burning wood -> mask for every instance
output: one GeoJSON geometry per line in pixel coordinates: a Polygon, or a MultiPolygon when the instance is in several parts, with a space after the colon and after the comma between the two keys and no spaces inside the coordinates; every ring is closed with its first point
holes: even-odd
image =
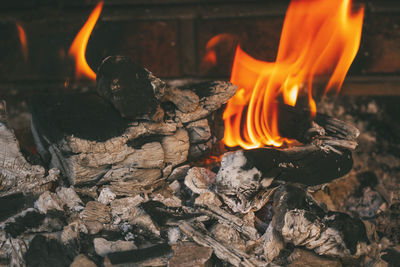
{"type": "MultiPolygon", "coordinates": [[[[240,89],[228,82],[207,82],[179,88],[170,85],[123,56],[107,57],[98,70],[96,92],[81,94],[70,92],[32,102],[32,131],[38,151],[43,161],[50,169],[28,163],[20,151],[17,140],[7,123],[4,102],[0,107],[0,143],[5,153],[0,154],[0,212],[0,261],[13,266],[95,265],[114,266],[181,266],[198,265],[269,266],[284,265],[297,266],[302,263],[337,266],[380,263],[381,246],[373,229],[368,223],[335,209],[332,202],[323,201],[322,185],[329,182],[347,174],[353,167],[352,151],[356,148],[359,131],[351,125],[339,120],[316,113],[312,95],[308,96],[311,113],[295,106],[300,85],[305,77],[312,80],[316,68],[306,60],[321,62],[327,57],[320,43],[315,50],[306,47],[325,36],[324,30],[314,34],[313,19],[306,22],[305,40],[298,39],[312,59],[293,50],[293,57],[286,51],[291,39],[285,40],[272,71],[269,64],[251,59],[240,50],[241,58],[234,66],[233,81],[238,81],[240,89]],[[205,155],[221,138],[217,128],[218,111],[228,101],[228,107],[224,114],[226,129],[224,142],[229,146],[239,145],[246,149],[225,153],[219,166],[197,167],[195,159],[205,155]],[[281,90],[284,94],[282,105],[275,97],[281,90]],[[263,147],[265,145],[281,146],[285,143],[293,145],[282,148],[263,147]],[[241,112],[245,110],[249,115],[243,123],[241,112]],[[244,67],[245,71],[238,73],[238,66],[244,67]],[[253,77],[261,69],[261,77],[253,77]],[[247,80],[235,80],[245,75],[247,80]]],[[[340,84],[357,49],[360,27],[352,43],[339,48],[345,50],[346,58],[331,63],[340,67],[338,72],[328,66],[321,69],[321,73],[334,72],[327,89],[340,84]]],[[[347,18],[349,3],[345,1],[332,11],[333,21],[345,17],[355,27],[361,23],[362,10],[347,18]]],[[[301,0],[290,6],[285,29],[303,17],[305,10],[301,0]],[[297,6],[301,12],[294,13],[297,6]]],[[[101,2],[79,35],[85,46],[102,8],[101,2]]],[[[341,44],[348,31],[342,26],[338,32],[328,27],[328,33],[338,33],[332,38],[341,44]]],[[[326,19],[323,12],[314,19],[323,21],[325,26],[331,26],[332,21],[326,19]]],[[[84,63],[83,75],[93,78],[94,72],[84,63]]],[[[353,212],[369,215],[363,208],[354,205],[353,212]]],[[[377,214],[380,200],[373,203],[373,213],[377,214]]],[[[376,196],[375,192],[365,189],[362,194],[376,196]]],[[[79,50],[79,61],[84,61],[84,50],[79,50]]],[[[335,51],[335,42],[326,48],[335,51]]],[[[331,11],[328,4],[321,11],[331,11]]],[[[360,203],[352,198],[348,203],[360,203]]],[[[320,8],[322,1],[313,3],[320,8]]]]}
{"type": "Polygon", "coordinates": [[[206,152],[216,140],[212,135],[206,119],[214,111],[222,106],[235,92],[236,87],[226,82],[215,82],[199,85],[189,89],[180,89],[169,86],[146,70],[123,58],[118,57],[105,60],[99,71],[97,90],[106,100],[91,93],[84,95],[66,95],[54,99],[40,100],[33,108],[32,122],[35,139],[41,156],[62,171],[71,184],[110,183],[115,187],[120,183],[131,183],[130,190],[141,191],[141,187],[149,186],[162,177],[167,178],[171,168],[186,161],[189,155],[193,158],[201,155],[196,147],[205,146],[201,151],[206,152]],[[179,109],[179,105],[194,107],[183,112],[179,109]],[[175,94],[180,97],[177,105],[172,102],[175,94]],[[125,119],[132,116],[137,114],[136,119],[125,119]],[[129,99],[136,99],[133,104],[129,99]],[[151,99],[147,103],[144,99],[151,99]],[[153,112],[159,114],[154,117],[153,112]],[[115,85],[119,89],[113,89],[115,85]]]}

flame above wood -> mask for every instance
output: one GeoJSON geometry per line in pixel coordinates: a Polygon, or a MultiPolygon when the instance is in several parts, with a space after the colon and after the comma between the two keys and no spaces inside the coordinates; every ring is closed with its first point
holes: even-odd
{"type": "Polygon", "coordinates": [[[331,90],[339,91],[348,70],[358,50],[360,44],[364,7],[359,8],[357,12],[352,12],[352,0],[332,0],[328,1],[320,0],[293,0],[290,5],[286,14],[277,55],[275,62],[266,62],[252,58],[238,46],[237,48],[230,81],[240,87],[234,97],[230,99],[224,113],[225,129],[224,142],[228,147],[240,146],[246,149],[261,147],[267,145],[279,147],[293,141],[280,136],[278,128],[278,111],[275,104],[278,98],[282,98],[284,103],[295,107],[298,96],[302,89],[307,89],[309,107],[312,116],[316,115],[316,106],[313,96],[313,82],[316,77],[326,78],[325,94],[331,90]]]}
{"type": "Polygon", "coordinates": [[[85,56],[87,44],[94,27],[99,17],[102,10],[103,5],[103,1],[99,2],[90,15],[88,19],[75,38],[69,50],[69,55],[74,58],[75,62],[76,79],[85,79],[96,80],[96,73],[91,69],[86,60],[85,56]]]}

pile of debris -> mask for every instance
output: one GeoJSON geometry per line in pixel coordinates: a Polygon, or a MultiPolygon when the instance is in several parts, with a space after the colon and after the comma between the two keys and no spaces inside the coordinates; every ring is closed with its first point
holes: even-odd
{"type": "Polygon", "coordinates": [[[0,241],[0,264],[15,266],[216,266],[230,264],[234,266],[340,266],[344,265],[385,264],[380,258],[381,245],[377,242],[373,231],[360,219],[338,211],[327,210],[327,203],[317,200],[316,193],[324,189],[317,184],[330,181],[347,173],[352,167],[351,149],[355,149],[358,130],[336,119],[320,116],[303,132],[300,139],[309,141],[308,145],[293,148],[279,149],[266,148],[225,153],[217,168],[195,166],[195,159],[220,139],[213,126],[215,112],[235,93],[235,87],[226,82],[205,83],[184,89],[169,86],[146,70],[140,68],[125,58],[111,57],[104,61],[98,73],[97,94],[65,95],[58,98],[41,99],[40,105],[33,105],[32,126],[38,152],[51,169],[29,163],[21,153],[13,132],[8,126],[4,102],[0,109],[0,179],[0,241]],[[125,103],[131,101],[136,101],[134,106],[125,103]]]}

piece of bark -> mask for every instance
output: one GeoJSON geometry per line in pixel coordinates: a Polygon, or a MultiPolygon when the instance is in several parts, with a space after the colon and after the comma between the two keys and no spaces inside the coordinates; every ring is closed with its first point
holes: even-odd
{"type": "Polygon", "coordinates": [[[161,143],[164,151],[164,162],[175,166],[186,161],[188,156],[189,144],[189,139],[187,131],[183,129],[179,129],[174,135],[164,137],[161,143]]]}
{"type": "Polygon", "coordinates": [[[209,247],[198,246],[198,245],[189,242],[185,242],[178,245],[174,250],[174,255],[168,263],[168,267],[205,267],[212,266],[211,258],[212,254],[212,249],[209,247]]]}
{"type": "Polygon", "coordinates": [[[215,143],[216,142],[212,139],[209,139],[207,142],[203,143],[195,144],[191,144],[189,150],[189,156],[191,160],[194,160],[200,158],[208,153],[212,148],[215,143]]]}
{"type": "Polygon", "coordinates": [[[167,86],[164,94],[160,99],[161,102],[165,102],[167,101],[171,102],[176,106],[178,110],[185,113],[192,112],[196,110],[199,104],[199,97],[193,92],[189,90],[183,90],[175,87],[167,86]]]}
{"type": "Polygon", "coordinates": [[[8,126],[7,122],[6,105],[4,101],[0,101],[0,146],[1,150],[0,155],[0,196],[4,196],[15,193],[22,192],[26,193],[31,192],[39,193],[45,191],[56,183],[59,177],[58,176],[59,172],[54,169],[49,171],[48,175],[45,174],[45,170],[42,166],[36,165],[32,165],[25,159],[20,150],[19,144],[12,130],[8,126]]]}
{"type": "Polygon", "coordinates": [[[186,123],[199,120],[204,118],[211,114],[211,112],[215,111],[228,101],[236,92],[237,87],[228,82],[216,81],[217,82],[212,82],[196,84],[187,89],[194,91],[200,98],[199,105],[197,109],[191,112],[187,112],[187,113],[177,110],[176,113],[177,120],[183,123],[186,123]]]}
{"type": "Polygon", "coordinates": [[[118,181],[125,182],[132,182],[132,185],[136,185],[137,187],[141,186],[145,186],[151,184],[156,180],[161,177],[161,169],[140,169],[128,167],[114,167],[106,173],[101,179],[98,183],[113,182],[117,183],[118,181]]]}
{"type": "Polygon", "coordinates": [[[212,218],[216,219],[220,222],[234,229],[238,232],[242,234],[252,240],[255,240],[259,238],[257,231],[253,226],[246,224],[246,222],[242,219],[237,216],[233,215],[221,208],[216,205],[209,205],[211,204],[207,205],[205,209],[200,209],[200,211],[209,216],[212,218]]]}
{"type": "Polygon", "coordinates": [[[122,117],[128,118],[143,119],[158,120],[162,119],[163,114],[157,114],[159,109],[159,104],[155,97],[153,88],[149,78],[149,73],[147,70],[133,62],[130,58],[121,56],[109,56],[103,60],[98,70],[96,81],[97,81],[96,91],[101,96],[112,103],[112,104],[118,111],[122,117]]]}
{"type": "Polygon", "coordinates": [[[243,251],[245,251],[246,247],[246,240],[242,238],[242,237],[238,231],[228,225],[219,223],[217,223],[210,228],[210,232],[215,239],[225,245],[228,245],[233,247],[238,250],[243,251]]]}
{"type": "Polygon", "coordinates": [[[83,210],[80,215],[86,226],[91,234],[95,234],[102,230],[103,229],[103,225],[111,222],[110,211],[109,207],[96,201],[91,201],[86,204],[84,212],[83,210]]]}
{"type": "Polygon", "coordinates": [[[198,121],[192,122],[186,125],[185,128],[188,130],[190,143],[194,144],[207,142],[206,141],[211,138],[211,130],[208,123],[207,119],[203,119],[198,121]]]}

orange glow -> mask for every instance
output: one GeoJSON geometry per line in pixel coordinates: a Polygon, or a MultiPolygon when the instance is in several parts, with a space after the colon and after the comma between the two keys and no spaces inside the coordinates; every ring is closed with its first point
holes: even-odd
{"type": "Polygon", "coordinates": [[[282,98],[284,103],[292,106],[296,104],[298,95],[306,90],[311,115],[316,116],[316,106],[312,93],[312,86],[315,77],[327,78],[325,93],[331,90],[339,91],[348,70],[358,50],[360,43],[364,10],[363,6],[356,12],[351,11],[351,0],[293,0],[287,11],[282,31],[276,62],[266,62],[252,58],[238,46],[236,52],[231,75],[231,82],[240,88],[234,97],[229,100],[223,116],[225,123],[224,143],[229,147],[240,146],[246,149],[258,148],[267,145],[279,147],[292,141],[280,136],[278,129],[278,111],[276,103],[278,98],[282,98]]]}
{"type": "Polygon", "coordinates": [[[69,50],[69,55],[74,58],[75,64],[76,78],[79,79],[84,78],[94,80],[96,79],[96,73],[91,69],[86,60],[85,56],[87,44],[94,27],[99,17],[102,10],[103,4],[103,0],[97,4],[97,5],[92,12],[84,25],[75,38],[69,50]]]}
{"type": "Polygon", "coordinates": [[[28,56],[28,47],[26,34],[22,26],[18,23],[16,23],[16,25],[18,32],[19,39],[21,44],[21,48],[25,62],[27,62],[28,56]]]}
{"type": "MultiPolygon", "coordinates": [[[[208,65],[215,66],[217,63],[217,51],[218,47],[224,44],[224,48],[226,49],[226,47],[236,43],[236,40],[234,36],[230,34],[226,33],[222,33],[213,37],[207,42],[206,47],[206,53],[203,59],[203,63],[210,64],[208,65]]],[[[236,44],[232,47],[233,50],[236,45],[236,44]]]]}

